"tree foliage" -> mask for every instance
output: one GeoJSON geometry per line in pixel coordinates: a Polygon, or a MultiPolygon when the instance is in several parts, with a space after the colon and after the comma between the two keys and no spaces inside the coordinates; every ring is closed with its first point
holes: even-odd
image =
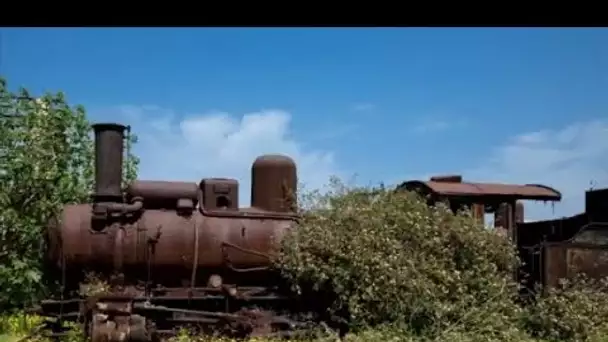
{"type": "MultiPolygon", "coordinates": [[[[46,223],[64,204],[87,202],[93,188],[94,157],[92,132],[83,106],[70,107],[62,93],[48,94],[34,100],[24,88],[15,93],[10,91],[5,80],[0,78],[0,290],[0,309],[25,305],[34,300],[41,290],[41,257],[44,250],[43,230],[46,223]]],[[[125,158],[125,179],[132,179],[136,176],[138,161],[132,154],[125,158]]],[[[135,142],[135,136],[130,136],[126,143],[130,146],[135,142]]]]}

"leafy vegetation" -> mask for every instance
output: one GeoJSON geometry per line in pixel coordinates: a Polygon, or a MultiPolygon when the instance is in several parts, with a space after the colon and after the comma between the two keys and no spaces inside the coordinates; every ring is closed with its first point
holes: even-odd
{"type": "Polygon", "coordinates": [[[539,296],[534,303],[523,307],[518,301],[518,288],[511,278],[518,263],[514,246],[510,240],[484,227],[465,210],[454,215],[445,205],[427,206],[425,199],[413,193],[395,191],[381,187],[375,188],[349,187],[336,180],[328,194],[311,193],[303,198],[305,207],[313,209],[302,212],[303,218],[296,228],[284,238],[282,252],[277,259],[277,263],[298,294],[330,299],[326,304],[333,315],[347,319],[352,332],[351,339],[366,341],[533,341],[602,341],[608,333],[608,282],[592,282],[582,278],[539,296]],[[334,296],[320,295],[329,292],[334,296]]]}
{"type": "MultiPolygon", "coordinates": [[[[10,92],[5,79],[0,79],[0,290],[0,310],[4,311],[29,305],[46,289],[42,281],[41,258],[44,245],[42,230],[48,220],[65,204],[87,201],[92,190],[94,161],[91,128],[83,107],[70,107],[62,93],[53,94],[49,93],[35,99],[24,89],[14,92],[10,92]]],[[[138,159],[130,154],[125,160],[125,180],[136,178],[138,159]]],[[[135,142],[135,135],[126,140],[129,146],[135,142]]]]}
{"type": "MultiPolygon", "coordinates": [[[[311,296],[327,308],[328,316],[351,329],[343,340],[352,342],[383,341],[576,341],[607,342],[608,283],[581,280],[547,292],[530,305],[522,306],[516,302],[517,288],[511,277],[518,263],[514,247],[508,240],[483,227],[466,211],[454,214],[444,206],[428,207],[424,200],[412,193],[397,193],[383,187],[350,187],[334,180],[331,192],[324,194],[314,192],[301,196],[302,218],[297,227],[285,237],[275,262],[277,267],[292,284],[294,292],[305,297],[311,296]]],[[[0,341],[15,341],[41,322],[41,318],[7,310],[26,307],[47,289],[42,281],[41,254],[44,249],[42,231],[45,224],[64,204],[87,201],[93,186],[93,144],[90,125],[83,107],[70,108],[62,94],[47,94],[34,101],[24,89],[12,94],[2,79],[0,87],[0,309],[8,314],[0,317],[0,341]]],[[[125,182],[136,177],[138,159],[130,154],[125,163],[125,182]]],[[[225,339],[190,335],[185,330],[173,341],[229,341],[225,339]]],[[[76,331],[66,339],[77,342],[83,337],[76,331]]],[[[336,335],[327,335],[317,341],[336,341],[336,335]]],[[[126,144],[135,143],[135,137],[131,135],[126,144]]]]}
{"type": "Polygon", "coordinates": [[[537,302],[528,310],[525,322],[526,328],[534,337],[557,341],[583,341],[590,338],[595,339],[603,337],[608,340],[608,286],[607,280],[596,281],[582,277],[569,281],[563,280],[559,287],[548,289],[547,294],[538,298],[537,302]]]}
{"type": "Polygon", "coordinates": [[[511,280],[516,261],[514,248],[505,239],[486,229],[466,212],[455,215],[445,206],[430,207],[415,194],[378,188],[349,188],[336,181],[330,193],[309,198],[316,206],[313,211],[307,211],[298,227],[285,239],[284,250],[278,261],[285,275],[298,287],[302,284],[310,284],[310,289],[297,289],[304,292],[323,290],[337,295],[329,306],[333,313],[346,312],[352,328],[388,323],[420,333],[443,330],[456,324],[464,329],[473,326],[487,330],[489,334],[500,334],[504,325],[515,323],[520,310],[513,300],[517,294],[516,284],[511,280]]]}

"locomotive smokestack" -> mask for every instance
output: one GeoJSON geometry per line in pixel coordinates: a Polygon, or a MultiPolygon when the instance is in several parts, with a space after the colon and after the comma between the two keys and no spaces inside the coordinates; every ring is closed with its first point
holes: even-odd
{"type": "Polygon", "coordinates": [[[127,127],[119,124],[108,123],[93,124],[95,135],[95,192],[94,196],[96,202],[120,202],[122,198],[121,184],[122,180],[123,147],[124,132],[127,127]]]}

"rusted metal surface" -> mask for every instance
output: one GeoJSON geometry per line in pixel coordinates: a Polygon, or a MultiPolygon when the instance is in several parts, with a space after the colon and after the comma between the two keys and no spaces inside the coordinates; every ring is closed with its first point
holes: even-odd
{"type": "Polygon", "coordinates": [[[559,286],[559,280],[567,277],[566,256],[566,246],[560,245],[546,245],[542,251],[542,285],[553,287],[559,286]]]}
{"type": "Polygon", "coordinates": [[[597,246],[608,246],[608,225],[595,223],[591,223],[584,226],[570,241],[573,243],[594,245],[597,246]]]}
{"type": "MultiPolygon", "coordinates": [[[[523,200],[561,201],[561,192],[547,186],[534,184],[520,185],[464,182],[461,175],[445,175],[431,177],[428,181],[417,180],[404,182],[396,189],[414,191],[426,197],[429,204],[444,202],[455,212],[464,207],[470,208],[474,217],[481,221],[486,213],[494,213],[495,220],[494,228],[497,233],[510,239],[518,248],[520,256],[523,262],[522,267],[514,273],[514,277],[527,286],[546,282],[551,287],[559,278],[568,276],[568,263],[566,249],[571,245],[562,245],[543,248],[548,239],[553,242],[564,242],[566,238],[571,238],[586,222],[579,217],[545,222],[525,223],[524,208],[523,200]]],[[[578,265],[587,265],[593,258],[593,253],[581,258],[582,253],[570,252],[572,260],[577,260],[578,265]]]]}
{"type": "Polygon", "coordinates": [[[261,209],[274,212],[292,212],[295,205],[295,189],[297,189],[297,175],[295,162],[291,158],[280,155],[267,155],[258,157],[254,162],[251,171],[252,187],[251,200],[252,206],[261,209]]]}
{"type": "Polygon", "coordinates": [[[515,205],[516,205],[515,210],[515,222],[517,223],[521,223],[525,222],[525,207],[522,201],[517,201],[515,205]]]}
{"type": "Polygon", "coordinates": [[[447,182],[449,181],[409,181],[400,185],[401,188],[410,189],[422,189],[429,193],[433,193],[442,196],[465,196],[469,197],[500,196],[506,197],[508,196],[523,200],[533,200],[556,201],[561,200],[561,192],[547,186],[539,185],[518,185],[491,183],[447,182]]]}
{"type": "Polygon", "coordinates": [[[90,225],[92,209],[89,204],[66,206],[61,219],[63,226],[51,233],[55,234],[53,241],[61,240],[66,264],[69,268],[78,268],[95,265],[103,269],[112,269],[115,263],[114,259],[120,257],[116,264],[130,270],[145,269],[148,265],[148,251],[152,241],[154,245],[154,254],[150,264],[155,280],[173,282],[180,280],[180,277],[189,279],[190,272],[195,266],[202,269],[225,267],[239,269],[267,266],[270,262],[265,256],[292,225],[290,220],[269,220],[241,218],[208,217],[196,212],[189,216],[179,216],[175,212],[160,210],[144,210],[136,222],[109,226],[100,233],[93,232],[90,225]]]}
{"type": "Polygon", "coordinates": [[[517,228],[516,232],[517,236],[519,255],[523,265],[520,270],[518,279],[525,282],[530,291],[537,285],[553,286],[557,278],[564,276],[560,272],[560,267],[564,265],[564,258],[560,256],[559,250],[555,251],[547,252],[545,246],[556,246],[561,243],[566,243],[576,235],[582,227],[589,223],[587,216],[583,213],[572,217],[560,219],[530,222],[523,222],[517,223],[517,228]],[[544,283],[549,278],[550,284],[544,283]]]}
{"type": "Polygon", "coordinates": [[[429,181],[407,181],[397,187],[397,191],[402,190],[414,191],[427,196],[429,204],[447,201],[452,211],[456,212],[463,207],[469,208],[475,218],[485,225],[485,214],[495,212],[495,227],[500,235],[508,236],[517,244],[516,222],[524,222],[523,203],[517,200],[536,199],[557,201],[561,199],[561,195],[558,191],[543,185],[518,185],[463,182],[462,176],[457,175],[432,176],[429,181]]]}
{"type": "Polygon", "coordinates": [[[239,186],[238,181],[234,179],[218,178],[213,178],[211,179],[203,179],[200,183],[200,188],[203,196],[202,204],[206,210],[239,210],[239,186]]]}
{"type": "Polygon", "coordinates": [[[589,217],[589,219],[598,222],[608,222],[608,188],[603,189],[594,189],[586,192],[585,197],[585,212],[589,217]]]}
{"type": "Polygon", "coordinates": [[[461,183],[463,179],[461,175],[440,175],[438,176],[434,176],[430,177],[430,181],[436,182],[440,182],[455,183],[453,182],[461,183]]]}
{"type": "Polygon", "coordinates": [[[168,330],[177,323],[214,323],[217,317],[239,321],[257,331],[265,331],[277,318],[267,312],[256,316],[227,313],[239,309],[247,311],[247,302],[256,301],[268,305],[282,297],[275,291],[270,269],[272,256],[284,234],[292,227],[297,217],[293,195],[297,194],[297,168],[293,160],[287,156],[275,155],[260,156],[252,163],[252,208],[239,208],[237,180],[210,177],[198,183],[138,180],[128,185],[123,195],[121,188],[123,143],[125,126],[114,124],[99,124],[95,127],[96,153],[95,197],[93,203],[66,205],[57,219],[51,220],[47,228],[48,260],[59,270],[63,287],[74,289],[83,277],[83,270],[96,272],[109,281],[112,289],[109,298],[91,297],[80,304],[77,312],[70,301],[59,301],[59,317],[89,316],[88,335],[95,341],[149,341],[151,331],[162,331],[149,324],[158,323],[158,310],[168,315],[161,320],[168,330]],[[167,306],[155,306],[150,303],[166,300],[167,306]],[[239,300],[245,302],[229,309],[228,304],[239,300]],[[205,307],[216,311],[200,310],[205,307]],[[155,320],[149,321],[148,313],[155,320]]]}
{"type": "Polygon", "coordinates": [[[583,274],[591,278],[599,279],[608,276],[608,246],[587,245],[583,244],[565,243],[563,244],[549,244],[544,247],[544,274],[543,285],[553,287],[558,286],[561,279],[571,279],[578,275],[583,274]]]}
{"type": "Polygon", "coordinates": [[[567,246],[566,258],[567,272],[567,277],[572,277],[578,274],[585,274],[592,277],[601,278],[608,275],[608,248],[596,247],[598,248],[581,247],[583,246],[577,248],[577,245],[567,246]]]}
{"type": "MultiPolygon", "coordinates": [[[[114,271],[130,270],[133,275],[140,276],[144,269],[158,277],[167,276],[167,281],[178,279],[183,272],[199,269],[224,267],[236,271],[268,266],[269,262],[267,255],[292,223],[294,214],[288,205],[289,195],[297,192],[297,177],[296,166],[291,158],[278,154],[258,157],[252,165],[252,208],[234,208],[238,203],[238,184],[235,180],[217,179],[204,179],[198,187],[196,183],[155,181],[134,181],[126,189],[127,200],[132,203],[122,203],[122,195],[111,198],[102,203],[65,206],[58,223],[49,225],[50,258],[58,265],[64,261],[67,268],[91,267],[114,271]],[[221,200],[228,195],[227,206],[237,213],[226,213],[221,200]],[[198,200],[209,205],[209,209],[204,205],[195,210],[198,200]],[[155,252],[150,252],[152,244],[155,252]]],[[[113,124],[95,125],[96,137],[96,179],[98,194],[115,195],[120,188],[124,126],[113,124]]]]}
{"type": "Polygon", "coordinates": [[[482,204],[475,203],[471,205],[471,210],[473,217],[477,219],[480,224],[485,225],[485,206],[482,204]]]}
{"type": "MultiPolygon", "coordinates": [[[[511,209],[512,205],[508,203],[502,203],[494,213],[494,223],[495,227],[505,228],[509,226],[508,219],[509,215],[511,215],[511,209]]],[[[517,201],[515,206],[514,219],[516,223],[524,223],[524,205],[521,201],[517,201]]]]}
{"type": "Polygon", "coordinates": [[[179,199],[190,199],[195,205],[198,199],[198,188],[197,184],[192,182],[160,181],[149,181],[137,180],[130,183],[125,190],[129,200],[130,199],[138,197],[142,198],[146,209],[171,209],[176,207],[179,199]]]}
{"type": "Polygon", "coordinates": [[[531,284],[537,284],[546,287],[557,286],[561,279],[568,279],[582,273],[593,278],[602,278],[608,276],[608,227],[607,212],[602,209],[608,201],[608,191],[604,189],[586,191],[586,212],[576,215],[559,219],[522,223],[518,223],[518,248],[520,252],[520,256],[524,264],[520,278],[525,278],[531,284]]]}
{"type": "Polygon", "coordinates": [[[403,190],[414,191],[427,197],[429,204],[447,201],[454,212],[465,206],[471,209],[475,218],[485,224],[484,214],[495,212],[495,228],[500,231],[500,235],[507,235],[516,243],[517,237],[516,228],[517,222],[524,222],[524,216],[523,204],[519,200],[534,200],[557,201],[561,200],[561,194],[556,190],[544,185],[522,185],[463,182],[462,176],[458,175],[432,176],[429,181],[421,181],[417,180],[407,181],[397,187],[397,191],[403,190]]]}
{"type": "Polygon", "coordinates": [[[608,277],[608,225],[591,223],[586,225],[575,235],[571,238],[563,242],[549,243],[545,244],[543,248],[545,249],[544,258],[545,267],[544,280],[545,285],[554,286],[558,285],[559,280],[563,278],[570,279],[580,274],[596,279],[608,277]]]}
{"type": "Polygon", "coordinates": [[[190,324],[212,327],[216,333],[222,332],[239,337],[292,332],[307,329],[308,322],[296,321],[287,316],[279,314],[273,310],[258,304],[268,302],[287,301],[286,297],[271,296],[268,288],[251,288],[233,286],[225,289],[205,288],[197,288],[187,291],[183,288],[155,288],[150,295],[145,295],[143,291],[134,290],[126,294],[115,292],[102,293],[87,299],[75,300],[46,300],[41,303],[44,308],[44,316],[55,317],[63,310],[63,317],[84,317],[86,331],[93,341],[119,342],[130,341],[154,341],[161,335],[172,336],[176,331],[170,328],[176,325],[190,324]],[[210,310],[223,302],[230,296],[233,310],[210,310]],[[251,308],[237,306],[236,303],[254,303],[251,308]]]}
{"type": "Polygon", "coordinates": [[[95,136],[95,197],[102,198],[117,199],[122,197],[121,185],[122,179],[123,146],[124,132],[128,127],[119,124],[105,123],[93,125],[95,136]]]}

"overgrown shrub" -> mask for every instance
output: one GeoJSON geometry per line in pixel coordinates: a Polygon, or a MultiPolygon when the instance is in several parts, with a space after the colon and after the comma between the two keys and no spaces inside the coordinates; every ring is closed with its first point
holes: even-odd
{"type": "Polygon", "coordinates": [[[515,249],[507,240],[486,229],[465,211],[455,215],[445,205],[427,206],[426,201],[414,193],[398,192],[380,187],[348,187],[335,179],[328,194],[313,193],[304,198],[307,209],[297,227],[285,237],[277,262],[282,271],[301,294],[311,290],[315,293],[332,292],[336,297],[329,305],[331,312],[346,314],[351,327],[373,326],[386,323],[404,327],[417,333],[429,333],[461,327],[500,337],[506,325],[516,324],[522,310],[515,304],[516,286],[512,281],[513,271],[517,264],[515,249]]]}
{"type": "Polygon", "coordinates": [[[535,336],[549,340],[576,341],[596,340],[603,337],[608,341],[608,279],[598,281],[582,277],[569,281],[563,280],[558,288],[548,288],[546,293],[539,295],[535,304],[530,306],[526,318],[527,329],[535,336]]]}

